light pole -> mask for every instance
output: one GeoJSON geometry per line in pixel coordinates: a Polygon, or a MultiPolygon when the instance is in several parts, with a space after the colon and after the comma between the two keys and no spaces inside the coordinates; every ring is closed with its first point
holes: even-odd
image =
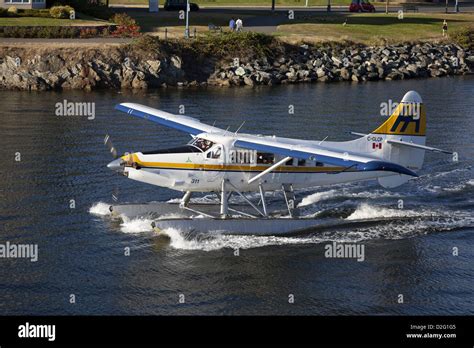
{"type": "Polygon", "coordinates": [[[459,11],[459,7],[458,0],[456,0],[455,3],[455,12],[458,13],[459,11]]]}
{"type": "Polygon", "coordinates": [[[445,11],[445,13],[448,13],[448,0],[446,0],[445,11]]]}
{"type": "Polygon", "coordinates": [[[386,12],[385,10],[386,14],[388,14],[389,2],[389,0],[386,0],[386,12]]]}
{"type": "Polygon", "coordinates": [[[331,0],[328,0],[327,11],[330,12],[331,10],[331,0]]]}
{"type": "Polygon", "coordinates": [[[188,39],[189,37],[189,11],[190,9],[189,0],[187,0],[186,3],[186,21],[185,38],[188,39]]]}

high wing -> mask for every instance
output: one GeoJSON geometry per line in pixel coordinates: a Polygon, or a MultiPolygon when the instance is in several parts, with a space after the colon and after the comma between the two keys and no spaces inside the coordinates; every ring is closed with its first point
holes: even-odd
{"type": "MultiPolygon", "coordinates": [[[[343,167],[347,170],[368,171],[386,171],[413,176],[419,176],[415,173],[407,168],[395,163],[381,160],[377,158],[368,156],[364,154],[336,149],[310,143],[306,141],[299,144],[295,143],[297,140],[283,138],[259,136],[247,134],[238,134],[230,133],[226,136],[234,138],[234,146],[259,151],[274,153],[290,157],[304,159],[309,159],[328,164],[343,167]]],[[[116,106],[115,108],[130,115],[152,121],[159,124],[194,135],[205,133],[216,133],[220,135],[226,134],[222,129],[204,124],[194,118],[186,116],[176,115],[138,104],[132,103],[123,103],[116,106]]]]}
{"type": "Polygon", "coordinates": [[[202,133],[213,133],[222,131],[222,129],[204,124],[197,119],[188,116],[176,115],[142,105],[133,103],[123,103],[115,106],[115,109],[136,117],[142,118],[162,125],[171,128],[186,132],[192,135],[196,135],[202,133]]]}

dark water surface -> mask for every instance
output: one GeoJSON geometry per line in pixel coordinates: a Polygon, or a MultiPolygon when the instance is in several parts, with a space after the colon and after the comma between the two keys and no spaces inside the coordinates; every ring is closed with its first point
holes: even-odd
{"type": "Polygon", "coordinates": [[[1,118],[0,243],[38,243],[39,259],[36,263],[25,259],[0,259],[0,314],[314,314],[323,315],[356,314],[474,314],[474,197],[473,159],[474,77],[368,83],[359,85],[341,83],[274,87],[254,89],[162,90],[143,93],[93,92],[0,92],[1,118]],[[246,119],[244,131],[310,139],[349,140],[349,131],[369,132],[381,123],[380,103],[390,99],[397,101],[410,89],[418,90],[427,106],[429,145],[459,152],[459,163],[452,162],[449,155],[428,153],[420,177],[396,189],[383,189],[375,182],[341,185],[298,192],[298,198],[303,199],[303,213],[347,218],[349,225],[292,237],[219,236],[195,239],[176,231],[168,231],[171,238],[157,237],[150,231],[147,217],[122,221],[103,215],[114,191],[122,202],[161,201],[179,197],[180,193],[131,181],[115,174],[105,167],[111,158],[102,144],[104,134],[109,133],[119,151],[143,151],[183,144],[190,139],[188,135],[113,111],[115,103],[133,101],[176,113],[183,104],[187,114],[223,128],[234,130],[246,119]],[[357,241],[365,245],[365,261],[324,258],[324,246],[331,241],[357,241]],[[96,102],[96,118],[55,116],[55,104],[64,100],[96,102]],[[351,218],[388,218],[372,223],[350,225],[351,218]],[[14,161],[15,152],[21,152],[21,162],[14,161]],[[76,295],[76,304],[69,304],[70,294],[76,295]],[[288,115],[289,105],[294,105],[295,115],[288,115]],[[131,256],[124,256],[125,247],[131,247],[131,256]],[[185,304],[178,303],[180,293],[185,295],[185,304]],[[70,199],[75,199],[76,209],[70,209],[70,199]],[[400,198],[404,203],[404,209],[396,208],[400,198]],[[289,293],[294,295],[295,303],[288,303],[289,293]],[[240,256],[234,256],[234,248],[240,248],[240,256]],[[453,248],[457,248],[459,255],[453,257],[453,248]],[[401,293],[404,304],[396,302],[401,293]]]}

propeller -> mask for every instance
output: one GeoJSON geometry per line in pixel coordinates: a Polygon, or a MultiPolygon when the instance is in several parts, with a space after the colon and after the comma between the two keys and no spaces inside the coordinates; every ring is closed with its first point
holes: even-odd
{"type": "MultiPolygon", "coordinates": [[[[118,156],[118,152],[111,140],[111,137],[107,134],[104,139],[104,145],[106,145],[109,150],[110,153],[114,159],[114,160],[107,164],[107,167],[110,169],[120,173],[123,173],[124,166],[126,162],[120,157],[118,156]]],[[[128,164],[131,156],[129,154],[127,161],[128,164]]],[[[125,153],[126,156],[129,153],[125,153]]]]}
{"type": "MultiPolygon", "coordinates": [[[[119,173],[123,173],[125,163],[120,157],[117,150],[113,144],[112,140],[111,142],[111,138],[107,133],[104,139],[104,144],[109,150],[109,152],[112,156],[114,160],[110,162],[107,166],[110,169],[115,171],[119,173]]],[[[114,186],[111,196],[112,196],[112,199],[116,204],[119,200],[119,188],[118,186],[114,186]]],[[[110,206],[110,208],[112,212],[112,206],[110,206]]]]}
{"type": "Polygon", "coordinates": [[[109,135],[107,134],[104,139],[104,144],[108,147],[109,151],[112,155],[114,159],[117,159],[118,157],[117,151],[113,144],[109,135]]]}
{"type": "Polygon", "coordinates": [[[112,192],[112,198],[114,202],[118,202],[119,198],[119,188],[116,186],[115,186],[112,192]]]}

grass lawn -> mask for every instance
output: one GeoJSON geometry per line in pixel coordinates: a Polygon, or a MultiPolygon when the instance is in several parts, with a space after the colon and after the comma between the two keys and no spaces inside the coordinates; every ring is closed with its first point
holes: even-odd
{"type": "Polygon", "coordinates": [[[330,15],[305,17],[300,23],[278,25],[276,35],[289,41],[302,41],[349,40],[369,44],[379,43],[383,39],[389,42],[395,42],[438,39],[442,39],[442,21],[446,18],[448,22],[448,31],[451,32],[457,28],[468,26],[474,27],[474,14],[405,14],[404,19],[399,21],[396,14],[338,14],[334,13],[330,15]],[[347,25],[341,24],[347,19],[347,25]]]}
{"type": "MultiPolygon", "coordinates": [[[[185,20],[178,18],[178,12],[172,12],[162,11],[157,14],[149,13],[145,11],[127,11],[127,13],[135,19],[144,32],[152,32],[165,27],[185,26],[185,20]]],[[[203,26],[207,27],[210,23],[220,26],[227,27],[228,22],[231,17],[240,17],[245,22],[247,19],[256,15],[246,12],[239,13],[238,11],[230,13],[220,12],[221,13],[198,12],[192,12],[190,19],[190,24],[192,27],[199,26],[203,26]]]]}
{"type": "Polygon", "coordinates": [[[59,19],[36,17],[16,17],[10,18],[0,17],[0,26],[86,26],[103,25],[109,23],[105,21],[77,19],[73,20],[67,19],[59,19]]]}
{"type": "MultiPolygon", "coordinates": [[[[190,21],[191,31],[196,26],[199,33],[207,30],[207,24],[212,23],[227,29],[228,18],[239,17],[246,23],[259,23],[254,19],[274,17],[274,21],[268,25],[277,25],[274,35],[289,42],[307,41],[311,42],[348,40],[368,44],[380,44],[383,39],[390,43],[408,41],[442,39],[441,25],[445,17],[448,21],[449,32],[465,26],[474,26],[474,13],[447,14],[435,13],[415,13],[405,14],[404,19],[399,21],[396,13],[355,14],[345,13],[298,13],[293,21],[274,13],[267,13],[263,14],[259,10],[233,10],[192,12],[190,21]],[[347,24],[343,27],[342,23],[347,20],[347,24]]],[[[179,20],[177,13],[164,11],[157,14],[151,14],[144,10],[129,10],[129,14],[136,19],[144,32],[163,32],[165,28],[179,37],[184,31],[184,20],[179,20]]]]}

